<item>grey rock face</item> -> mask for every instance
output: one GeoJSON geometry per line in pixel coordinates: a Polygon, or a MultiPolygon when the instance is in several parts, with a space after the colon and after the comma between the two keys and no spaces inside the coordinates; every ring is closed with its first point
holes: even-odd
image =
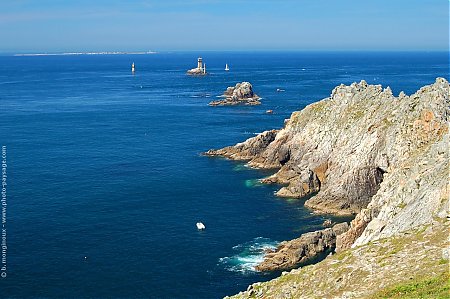
{"type": "Polygon", "coordinates": [[[243,82],[241,83],[237,83],[235,87],[228,87],[223,96],[226,98],[219,100],[213,101],[209,103],[210,106],[214,106],[237,105],[256,105],[260,104],[260,97],[256,95],[253,91],[252,85],[248,82],[243,82]]]}
{"type": "Polygon", "coordinates": [[[426,224],[432,224],[443,219],[448,215],[449,207],[449,139],[448,126],[450,107],[449,98],[450,90],[448,82],[439,77],[433,85],[423,87],[415,94],[409,97],[408,110],[403,111],[414,115],[393,133],[398,136],[397,143],[399,158],[397,163],[388,168],[388,172],[380,186],[379,190],[372,198],[366,209],[362,210],[351,224],[351,230],[339,237],[337,250],[342,250],[347,248],[366,244],[371,241],[393,236],[404,231],[426,224]]]}
{"type": "MultiPolygon", "coordinates": [[[[372,199],[367,208],[360,212],[365,214],[365,219],[364,223],[366,227],[362,233],[355,235],[356,239],[354,243],[348,245],[357,246],[365,244],[371,241],[392,236],[406,230],[426,224],[434,223],[440,219],[445,219],[449,212],[449,156],[448,152],[449,136],[447,132],[440,141],[430,145],[419,154],[404,162],[399,168],[393,169],[383,182],[379,191],[372,199]]],[[[358,229],[358,223],[352,224],[352,230],[358,229]]]]}

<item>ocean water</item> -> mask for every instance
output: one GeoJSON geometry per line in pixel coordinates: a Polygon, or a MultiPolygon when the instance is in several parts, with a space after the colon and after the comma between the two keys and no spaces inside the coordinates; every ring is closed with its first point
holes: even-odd
{"type": "Polygon", "coordinates": [[[248,284],[273,278],[280,273],[261,274],[253,271],[254,265],[261,260],[264,249],[276,247],[277,242],[297,237],[302,233],[320,228],[325,217],[313,215],[303,207],[304,200],[280,199],[273,196],[277,186],[260,185],[256,179],[272,174],[267,171],[248,169],[243,163],[201,156],[203,151],[237,143],[267,129],[279,128],[292,112],[329,95],[335,86],[362,80],[391,87],[395,95],[402,90],[409,94],[440,76],[449,78],[448,53],[398,53],[227,52],[161,53],[148,55],[45,56],[31,57],[0,56],[0,143],[7,146],[7,278],[0,278],[0,298],[219,298],[245,289],[248,284]],[[256,93],[262,97],[262,105],[250,107],[210,107],[206,104],[221,94],[227,87],[244,80],[252,83],[256,93]],[[195,66],[197,55],[202,55],[210,74],[205,77],[188,77],[184,71],[195,66]],[[206,224],[206,230],[198,231],[195,225],[198,220],[206,224]],[[136,64],[136,74],[130,74],[131,62],[136,64]],[[223,71],[226,62],[230,67],[230,72],[223,71]],[[268,109],[274,110],[274,114],[265,114],[268,109]]]}

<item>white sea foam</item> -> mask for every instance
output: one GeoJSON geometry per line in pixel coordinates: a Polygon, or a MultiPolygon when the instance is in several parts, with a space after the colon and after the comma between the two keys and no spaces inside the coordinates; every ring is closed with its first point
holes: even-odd
{"type": "Polygon", "coordinates": [[[241,244],[237,245],[232,248],[235,254],[229,257],[224,257],[219,259],[219,264],[229,271],[235,272],[239,272],[244,274],[256,271],[255,267],[264,260],[264,256],[266,251],[270,249],[275,249],[278,243],[278,242],[265,238],[261,237],[257,237],[251,241],[241,244]]]}
{"type": "Polygon", "coordinates": [[[263,132],[256,132],[244,131],[244,134],[249,135],[258,135],[262,133],[263,132]]]}

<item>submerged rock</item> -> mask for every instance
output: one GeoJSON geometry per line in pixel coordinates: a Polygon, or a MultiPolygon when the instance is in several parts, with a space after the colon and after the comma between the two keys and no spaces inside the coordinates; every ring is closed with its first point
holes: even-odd
{"type": "Polygon", "coordinates": [[[326,219],[323,223],[322,225],[325,227],[330,227],[334,224],[332,220],[330,219],[326,219]]]}
{"type": "Polygon", "coordinates": [[[227,88],[223,95],[224,99],[220,100],[213,101],[209,103],[210,106],[214,106],[237,105],[257,105],[261,104],[260,97],[256,95],[253,91],[252,85],[248,82],[243,82],[241,83],[237,83],[236,86],[227,88]]]}

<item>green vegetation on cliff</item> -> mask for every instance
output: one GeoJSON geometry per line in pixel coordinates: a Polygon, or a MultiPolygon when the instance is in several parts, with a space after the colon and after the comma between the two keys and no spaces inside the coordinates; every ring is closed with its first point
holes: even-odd
{"type": "MultiPolygon", "coordinates": [[[[399,284],[381,291],[375,294],[371,299],[395,299],[399,298],[406,299],[416,299],[420,298],[427,299],[446,299],[450,297],[450,274],[446,271],[435,277],[426,279],[416,280],[411,282],[399,284]]],[[[447,262],[444,259],[444,263],[449,263],[447,262]]]]}
{"type": "Polygon", "coordinates": [[[436,223],[405,232],[397,236],[374,241],[367,244],[346,250],[328,257],[320,263],[293,270],[269,282],[252,284],[246,292],[242,292],[231,298],[365,298],[369,299],[390,298],[448,298],[449,286],[448,234],[449,228],[449,223],[436,222],[436,223]]]}

